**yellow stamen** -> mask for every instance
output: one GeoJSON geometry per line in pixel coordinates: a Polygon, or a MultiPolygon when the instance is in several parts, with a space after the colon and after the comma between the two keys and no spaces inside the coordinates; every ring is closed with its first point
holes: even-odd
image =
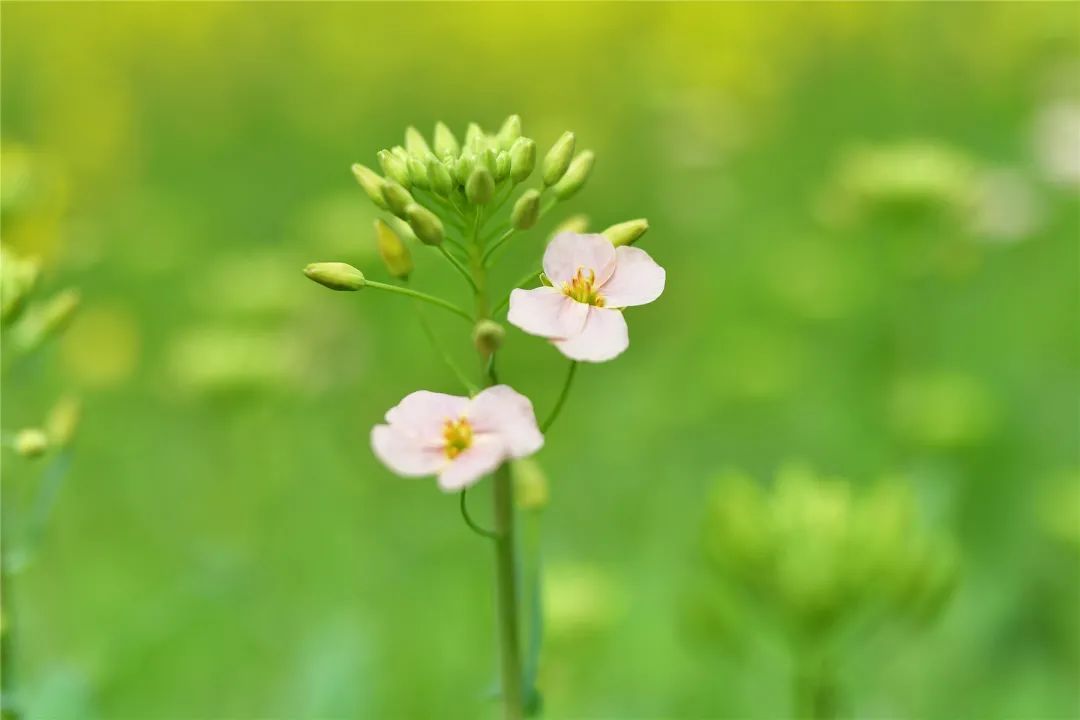
{"type": "Polygon", "coordinates": [[[473,432],[470,423],[463,417],[456,420],[447,420],[443,429],[443,437],[445,441],[444,452],[449,459],[454,459],[462,452],[471,446],[473,438],[473,432]]]}
{"type": "Polygon", "coordinates": [[[575,301],[599,307],[604,307],[605,300],[596,287],[596,272],[590,269],[586,277],[584,267],[579,267],[571,281],[562,284],[562,291],[569,297],[575,301]]]}

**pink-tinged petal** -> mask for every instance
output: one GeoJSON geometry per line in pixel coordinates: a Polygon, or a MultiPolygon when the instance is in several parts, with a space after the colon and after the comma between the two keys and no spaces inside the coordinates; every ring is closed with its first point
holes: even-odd
{"type": "Polygon", "coordinates": [[[544,439],[539,429],[532,403],[528,398],[505,385],[499,385],[485,389],[473,398],[467,412],[467,416],[475,432],[496,434],[501,437],[509,455],[515,458],[525,457],[538,451],[543,445],[544,439]]]}
{"type": "Polygon", "coordinates": [[[546,248],[543,259],[543,266],[546,276],[557,286],[571,281],[578,269],[583,268],[587,274],[590,270],[596,272],[596,284],[602,284],[610,277],[615,267],[616,255],[614,246],[604,236],[597,234],[584,235],[565,232],[555,236],[546,248]]]}
{"type": "Polygon", "coordinates": [[[486,475],[494,471],[506,458],[506,450],[499,437],[492,435],[480,435],[474,437],[472,446],[450,461],[439,475],[438,482],[440,488],[445,492],[454,492],[473,485],[486,475]]]}
{"type": "Polygon", "coordinates": [[[608,308],[623,307],[647,304],[657,299],[665,289],[666,273],[643,249],[627,246],[616,248],[616,262],[614,272],[599,290],[608,308]]]}
{"type": "Polygon", "coordinates": [[[426,446],[411,435],[386,425],[377,425],[372,429],[371,438],[373,450],[378,459],[397,474],[412,477],[426,476],[435,474],[447,464],[447,458],[442,449],[426,446]]]}
{"type": "Polygon", "coordinates": [[[627,324],[621,311],[602,308],[592,308],[582,332],[571,338],[553,341],[554,345],[566,356],[575,360],[590,362],[602,362],[613,359],[625,350],[629,343],[627,324]]]}
{"type": "Polygon", "coordinates": [[[416,391],[407,396],[396,406],[386,413],[386,421],[397,430],[413,437],[423,444],[441,446],[443,427],[447,420],[456,419],[462,415],[469,402],[469,398],[427,391],[416,391]]]}
{"type": "Polygon", "coordinates": [[[589,306],[571,299],[560,290],[548,287],[541,287],[532,290],[514,289],[511,294],[507,319],[510,323],[531,334],[547,338],[566,337],[577,334],[583,328],[589,306]]]}

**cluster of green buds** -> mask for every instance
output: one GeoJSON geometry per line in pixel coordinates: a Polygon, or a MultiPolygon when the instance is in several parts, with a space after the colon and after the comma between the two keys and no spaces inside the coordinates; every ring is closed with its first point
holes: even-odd
{"type": "MultiPolygon", "coordinates": [[[[21,257],[0,245],[0,329],[5,350],[4,366],[5,371],[48,340],[60,334],[73,316],[79,304],[79,294],[74,290],[66,289],[45,300],[35,300],[33,296],[40,274],[40,265],[35,259],[21,257]]],[[[43,428],[31,427],[16,431],[5,443],[23,457],[34,458],[42,456],[50,449],[62,449],[71,440],[78,418],[78,405],[70,400],[63,400],[51,412],[43,428]]]]}
{"type": "Polygon", "coordinates": [[[793,464],[781,468],[770,492],[742,473],[728,472],[718,479],[709,510],[706,532],[707,556],[726,582],[735,581],[757,605],[771,608],[786,626],[795,629],[801,637],[828,635],[851,620],[872,618],[877,622],[908,620],[918,623],[932,619],[948,599],[957,577],[957,556],[950,540],[923,532],[916,520],[916,507],[910,486],[898,480],[885,480],[859,493],[845,480],[821,477],[803,465],[793,464]]]}

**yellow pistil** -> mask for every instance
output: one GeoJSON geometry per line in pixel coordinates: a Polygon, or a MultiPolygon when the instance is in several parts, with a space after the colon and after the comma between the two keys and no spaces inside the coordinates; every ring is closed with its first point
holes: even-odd
{"type": "Polygon", "coordinates": [[[462,452],[471,446],[473,438],[472,427],[466,418],[462,417],[455,420],[449,420],[444,424],[443,437],[445,441],[444,452],[449,459],[454,459],[462,452]]]}
{"type": "Polygon", "coordinates": [[[571,281],[562,284],[562,291],[569,297],[575,301],[599,307],[604,307],[605,300],[596,287],[596,274],[594,270],[589,270],[586,277],[584,267],[579,267],[571,281]]]}

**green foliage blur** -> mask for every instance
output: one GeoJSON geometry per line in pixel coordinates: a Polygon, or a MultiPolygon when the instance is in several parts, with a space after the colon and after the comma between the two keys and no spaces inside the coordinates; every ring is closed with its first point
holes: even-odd
{"type": "MultiPolygon", "coordinates": [[[[30,718],[478,718],[494,714],[495,657],[490,547],[464,527],[455,501],[426,481],[397,479],[371,456],[367,433],[387,409],[412,390],[461,391],[429,347],[410,304],[381,293],[330,294],[300,274],[308,261],[348,261],[374,280],[391,281],[377,254],[372,208],[348,169],[400,140],[406,125],[496,126],[517,112],[543,151],[567,128],[598,157],[590,181],[565,210],[587,214],[591,230],[645,216],[652,228],[640,243],[669,273],[664,297],[630,313],[631,348],[613,363],[585,368],[539,459],[551,485],[544,521],[546,642],[539,679],[548,718],[786,718],[800,714],[802,644],[830,629],[830,696],[839,717],[1073,718],[1080,716],[1080,435],[1077,416],[1080,280],[1080,53],[1073,7],[1066,5],[340,4],[4,4],[2,32],[3,244],[42,261],[43,292],[79,287],[83,304],[67,332],[3,378],[3,433],[36,423],[60,393],[74,391],[84,404],[68,477],[37,556],[16,587],[21,694],[30,718]]],[[[566,364],[548,344],[509,328],[500,374],[544,411],[557,394],[566,364]]],[[[467,290],[437,254],[415,245],[413,286],[464,302],[467,290]]],[[[537,262],[545,236],[564,215],[512,244],[498,272],[506,287],[537,262]]],[[[40,465],[4,450],[4,504],[38,479],[40,465]]],[[[438,317],[439,331],[463,365],[472,360],[469,337],[438,317]]],[[[486,520],[487,487],[471,492],[474,513],[486,520]]]]}

